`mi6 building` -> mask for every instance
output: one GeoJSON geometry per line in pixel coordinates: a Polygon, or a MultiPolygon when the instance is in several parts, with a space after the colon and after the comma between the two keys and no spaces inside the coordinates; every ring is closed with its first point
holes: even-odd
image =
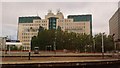
{"type": "Polygon", "coordinates": [[[58,11],[57,12],[56,14],[52,13],[51,9],[47,14],[46,16],[45,14],[45,19],[41,19],[41,17],[37,16],[31,16],[19,17],[18,28],[18,40],[20,40],[24,46],[24,50],[28,50],[30,49],[30,45],[31,37],[36,36],[37,36],[39,27],[41,26],[42,27],[45,29],[49,30],[50,29],[58,29],[56,28],[61,27],[61,30],[65,31],[78,33],[92,35],[92,16],[91,14],[83,15],[68,15],[67,18],[64,18],[64,16],[62,12],[58,11]]]}

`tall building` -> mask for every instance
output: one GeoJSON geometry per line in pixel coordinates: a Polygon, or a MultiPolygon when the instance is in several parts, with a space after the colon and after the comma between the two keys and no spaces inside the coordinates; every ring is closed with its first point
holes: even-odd
{"type": "Polygon", "coordinates": [[[30,41],[32,36],[36,36],[38,34],[38,30],[39,26],[41,26],[45,29],[57,29],[58,27],[62,27],[60,28],[64,31],[73,32],[77,33],[90,34],[92,35],[92,15],[69,15],[68,18],[65,19],[63,13],[59,11],[58,10],[56,14],[52,13],[52,12],[50,9],[49,12],[48,12],[46,16],[45,14],[45,19],[41,19],[39,16],[27,17],[19,17],[18,28],[18,40],[20,40],[24,46],[24,50],[28,50],[30,47],[30,41]]]}
{"type": "Polygon", "coordinates": [[[116,47],[120,49],[120,8],[118,8],[118,9],[112,17],[110,18],[109,23],[109,28],[110,32],[109,30],[110,34],[110,35],[114,35],[114,40],[116,44],[117,45],[119,45],[116,47]]]}

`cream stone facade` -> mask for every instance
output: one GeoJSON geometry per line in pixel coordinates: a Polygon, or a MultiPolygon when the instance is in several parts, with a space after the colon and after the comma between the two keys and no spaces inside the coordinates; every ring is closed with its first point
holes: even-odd
{"type": "Polygon", "coordinates": [[[60,26],[63,31],[73,32],[78,33],[84,33],[82,34],[86,33],[84,34],[90,34],[90,22],[88,21],[74,22],[73,23],[73,19],[60,19],[56,22],[58,22],[58,26],[60,26]]]}
{"type": "Polygon", "coordinates": [[[60,26],[63,31],[73,32],[77,33],[90,34],[90,21],[84,21],[74,22],[74,20],[72,19],[65,19],[62,13],[63,12],[58,11],[57,14],[52,13],[52,11],[49,11],[47,15],[45,15],[45,19],[40,19],[42,18],[38,19],[33,19],[33,21],[29,22],[19,22],[18,27],[18,40],[20,40],[24,46],[24,50],[28,50],[30,49],[30,45],[31,37],[36,36],[37,36],[38,32],[39,25],[40,26],[41,26],[45,29],[52,29],[56,28],[55,29],[59,26],[60,26]],[[51,23],[52,19],[54,23],[53,24],[51,23]],[[54,27],[55,28],[53,28],[50,27],[54,27]]]}
{"type": "MultiPolygon", "coordinates": [[[[109,22],[109,30],[111,36],[112,34],[114,41],[114,45],[116,50],[120,50],[120,8],[118,8],[118,9],[110,19],[109,22]]],[[[119,1],[119,3],[120,3],[120,2],[119,1]]]]}

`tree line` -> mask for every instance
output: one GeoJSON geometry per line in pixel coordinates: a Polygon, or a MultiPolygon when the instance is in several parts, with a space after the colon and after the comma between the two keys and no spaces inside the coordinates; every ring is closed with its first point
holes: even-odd
{"type": "MultiPolygon", "coordinates": [[[[39,29],[39,31],[37,36],[33,36],[31,42],[31,49],[34,50],[34,47],[39,47],[39,50],[54,50],[54,44],[57,51],[58,50],[64,50],[64,49],[72,51],[87,52],[101,52],[102,38],[101,39],[102,34],[100,33],[95,35],[94,37],[90,35],[85,34],[81,34],[72,32],[63,31],[59,28],[55,30],[47,30],[40,26],[39,29]]],[[[114,50],[114,46],[113,37],[109,35],[104,34],[106,35],[103,36],[104,40],[104,44],[105,52],[114,50]]]]}

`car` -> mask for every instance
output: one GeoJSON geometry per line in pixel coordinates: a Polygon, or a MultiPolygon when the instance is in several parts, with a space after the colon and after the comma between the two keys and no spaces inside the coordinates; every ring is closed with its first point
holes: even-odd
{"type": "Polygon", "coordinates": [[[39,54],[39,47],[34,47],[34,54],[39,54]]]}

